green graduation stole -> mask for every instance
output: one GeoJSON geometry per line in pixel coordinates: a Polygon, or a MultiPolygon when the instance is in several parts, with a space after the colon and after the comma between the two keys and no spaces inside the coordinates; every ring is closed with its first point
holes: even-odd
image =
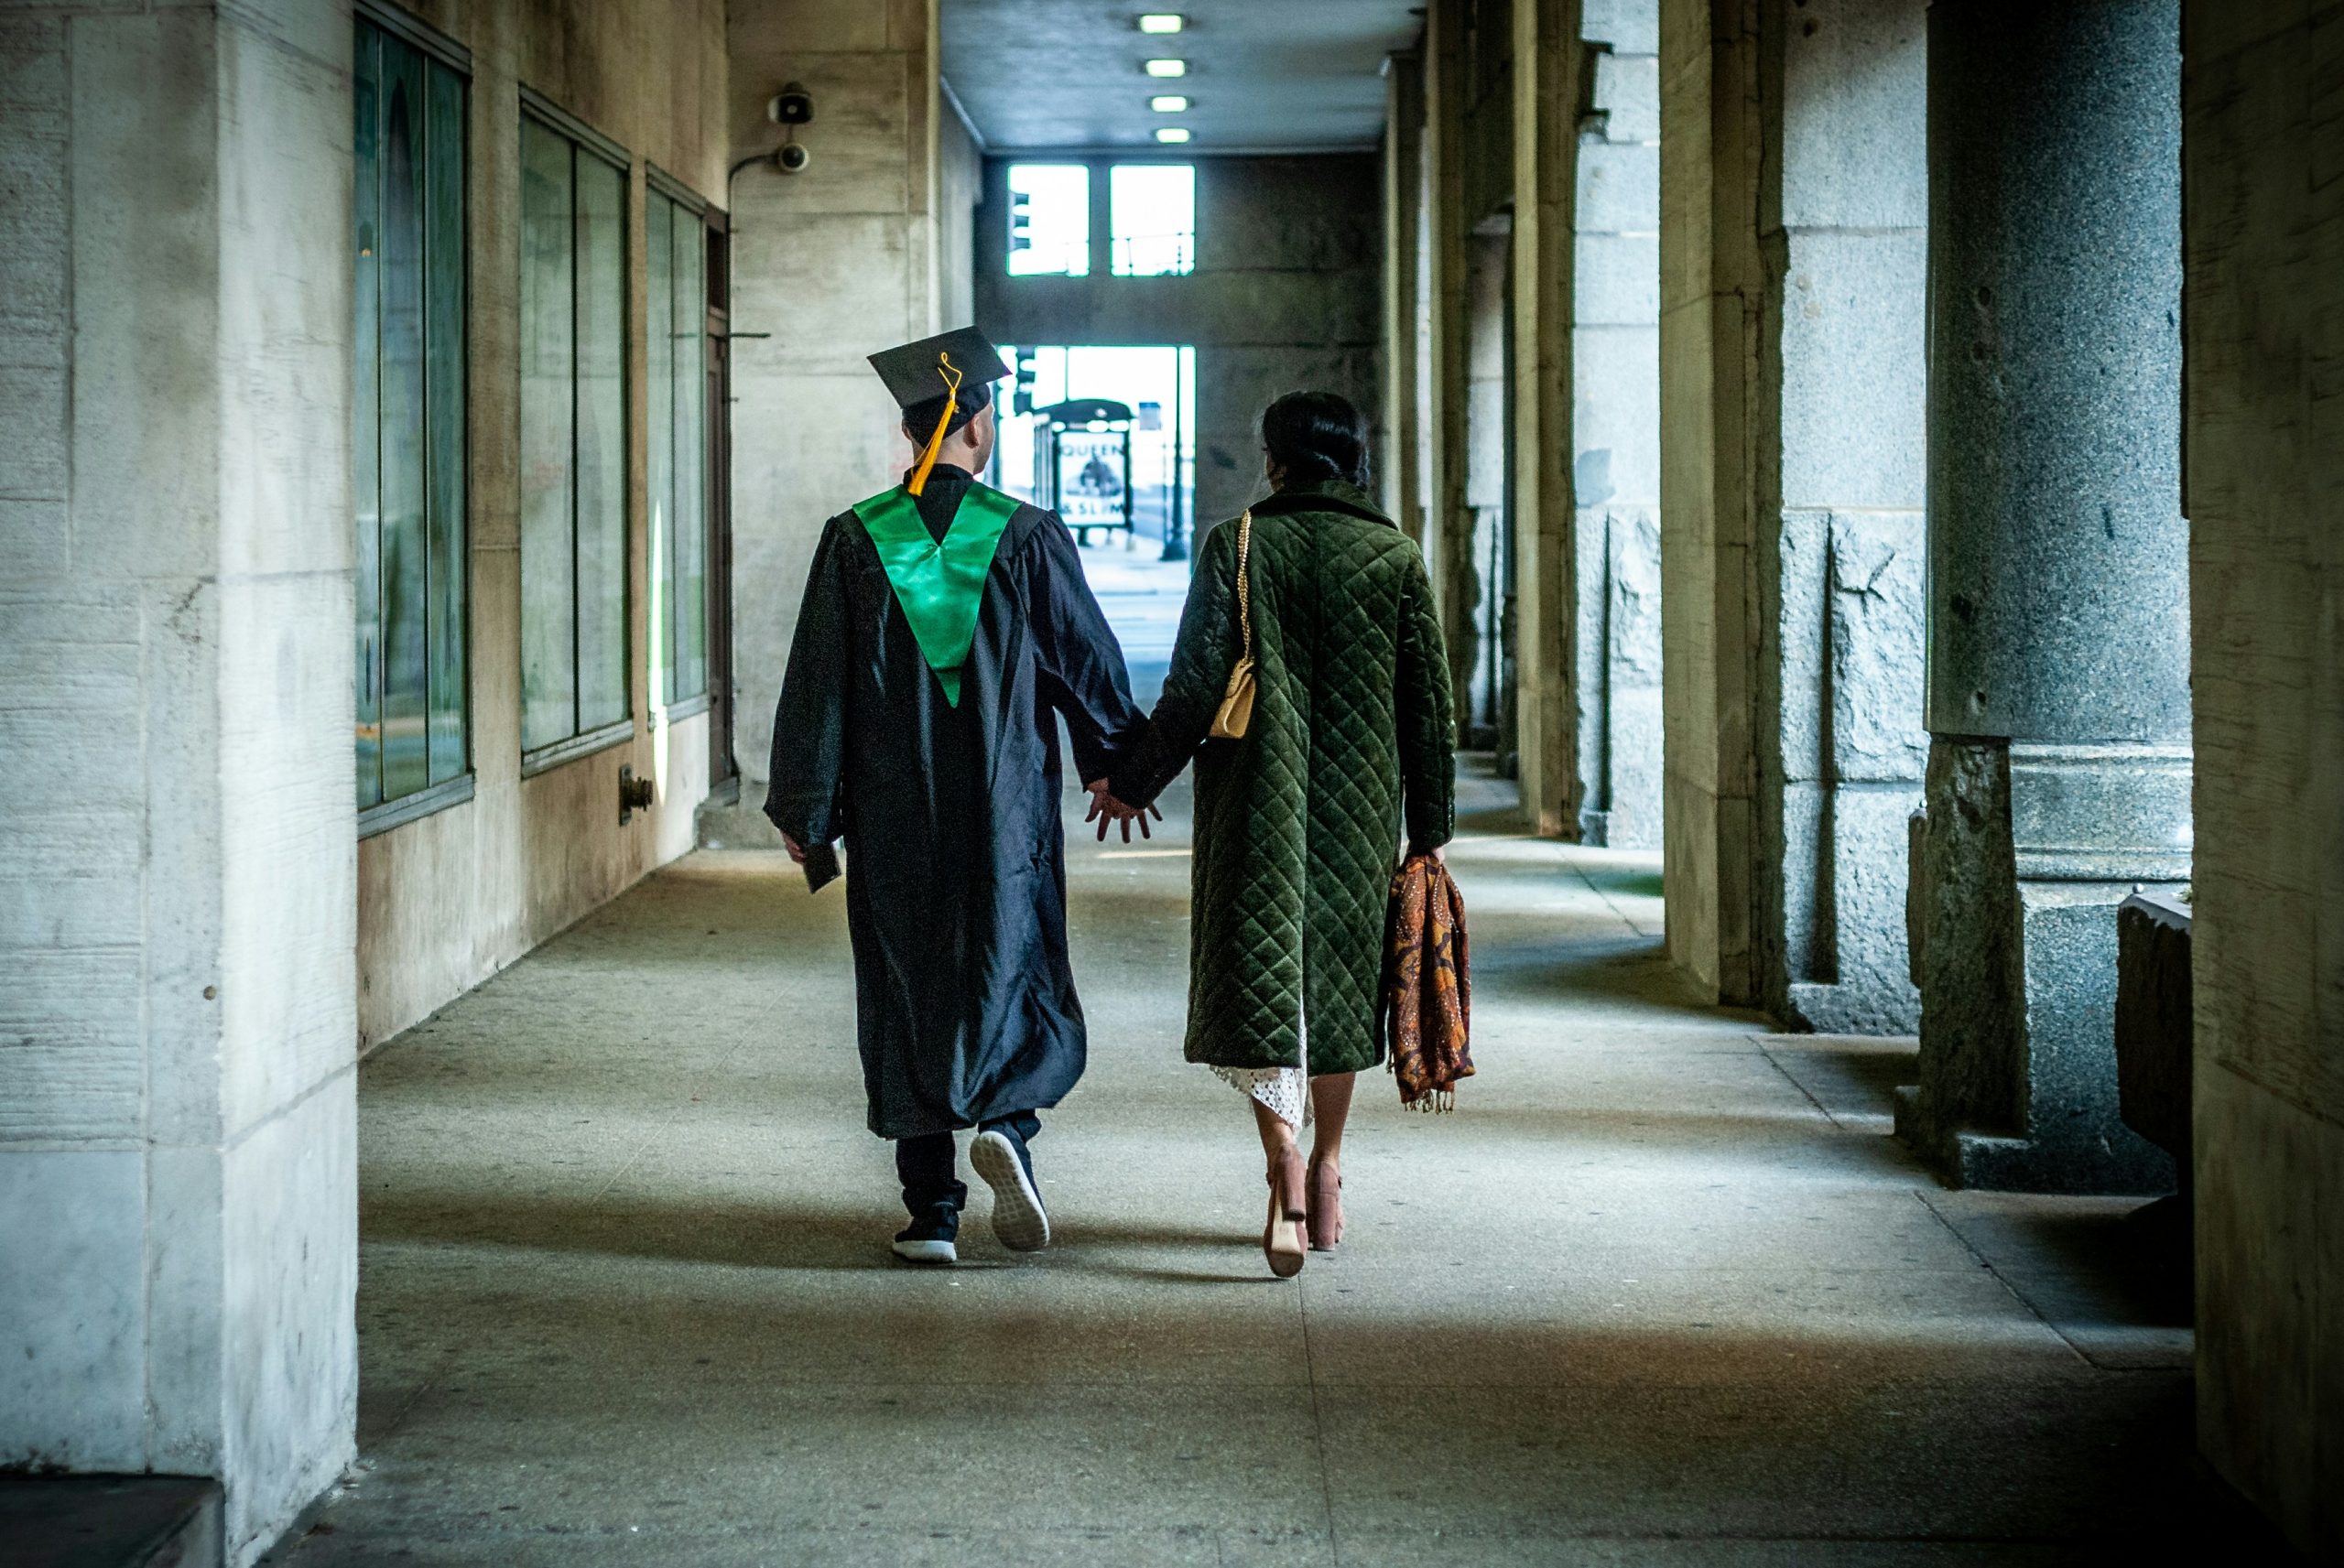
{"type": "Polygon", "coordinates": [[[974,482],[965,493],[941,542],[931,536],[913,498],[903,486],[858,503],[852,508],[872,539],[900,606],[928,665],[934,670],[950,705],[959,706],[962,672],[972,646],[983,586],[1004,531],[1020,504],[1015,499],[974,482]]]}

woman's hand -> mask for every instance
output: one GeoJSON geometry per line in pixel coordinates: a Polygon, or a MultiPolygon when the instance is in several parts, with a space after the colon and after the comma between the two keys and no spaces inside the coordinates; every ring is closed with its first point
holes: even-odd
{"type": "Polygon", "coordinates": [[[793,861],[801,866],[806,863],[807,852],[804,847],[791,836],[786,833],[782,834],[786,850],[793,861]]]}

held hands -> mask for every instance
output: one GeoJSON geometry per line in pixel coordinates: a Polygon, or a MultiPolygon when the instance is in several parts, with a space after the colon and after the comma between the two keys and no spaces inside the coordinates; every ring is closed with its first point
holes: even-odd
{"type": "Polygon", "coordinates": [[[1139,807],[1127,805],[1110,793],[1107,780],[1102,778],[1084,784],[1092,796],[1084,821],[1097,821],[1097,839],[1103,843],[1111,825],[1120,825],[1123,841],[1127,844],[1131,841],[1131,825],[1137,820],[1143,839],[1150,838],[1149,819],[1162,820],[1162,812],[1153,806],[1139,807]]]}

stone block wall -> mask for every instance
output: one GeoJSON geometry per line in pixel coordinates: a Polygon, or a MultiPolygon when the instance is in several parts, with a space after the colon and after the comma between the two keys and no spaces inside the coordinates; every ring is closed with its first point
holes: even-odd
{"type": "Polygon", "coordinates": [[[2193,914],[2199,1440],[2214,1466],[2278,1520],[2312,1561],[2344,1556],[2344,929],[2335,909],[2344,877],[2344,6],[2332,0],[2189,0],[2183,5],[2184,506],[2191,524],[2189,611],[2196,782],[2193,914]]]}
{"type": "Polygon", "coordinates": [[[1909,978],[1904,920],[1907,816],[1919,803],[1928,746],[1924,727],[1924,302],[1926,217],[1925,7],[1912,0],[1842,0],[1802,6],[1780,27],[1779,185],[1762,197],[1780,374],[1765,514],[1780,523],[1760,553],[1773,656],[1762,656],[1760,857],[1781,869],[1758,882],[1768,947],[1761,995],[1778,1017],[1828,1033],[1904,1033],[1917,1027],[1918,999],[1909,978]]]}
{"type": "Polygon", "coordinates": [[[1614,0],[1581,5],[1580,35],[1589,49],[1590,100],[1577,106],[1577,184],[1572,262],[1571,424],[1579,835],[1585,843],[1655,848],[1661,841],[1662,770],[1658,357],[1659,88],[1656,0],[1614,0]]]}
{"type": "Polygon", "coordinates": [[[346,7],[262,0],[228,10],[16,6],[0,23],[0,771],[10,797],[0,835],[0,1467],[177,1472],[222,1478],[228,1561],[244,1564],[353,1457],[356,1389],[352,572],[349,459],[350,269],[344,247],[351,178],[350,20],[346,7]]]}

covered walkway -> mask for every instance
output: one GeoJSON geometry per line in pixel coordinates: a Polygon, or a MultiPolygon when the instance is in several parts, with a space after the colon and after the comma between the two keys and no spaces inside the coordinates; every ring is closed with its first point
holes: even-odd
{"type": "Polygon", "coordinates": [[[362,1070],[361,1465],[288,1553],[292,1562],[1074,1564],[2046,1562],[2193,1526],[2187,1332],[2163,1328],[2156,1301],[2092,1264],[2128,1203],[1945,1193],[1887,1137],[1886,1094],[1911,1068],[1909,1044],[1770,1036],[1752,1019],[1678,1003],[1660,952],[1656,859],[1526,839],[1491,805],[1453,852],[1474,914],[1481,1072],[1446,1119],[1402,1114],[1385,1080],[1365,1081],[1349,1147],[1351,1239],[1290,1283],[1269,1279],[1258,1256],[1260,1157],[1235,1097],[1177,1056],[1185,979],[1186,823],[1145,851],[1072,849],[1076,957],[1094,1029],[1091,1074],[1036,1148],[1063,1240],[1033,1260],[1013,1260],[976,1219],[957,1271],[895,1267],[888,1149],[862,1130],[841,901],[809,898],[777,856],[700,851],[374,1054],[362,1070]]]}

